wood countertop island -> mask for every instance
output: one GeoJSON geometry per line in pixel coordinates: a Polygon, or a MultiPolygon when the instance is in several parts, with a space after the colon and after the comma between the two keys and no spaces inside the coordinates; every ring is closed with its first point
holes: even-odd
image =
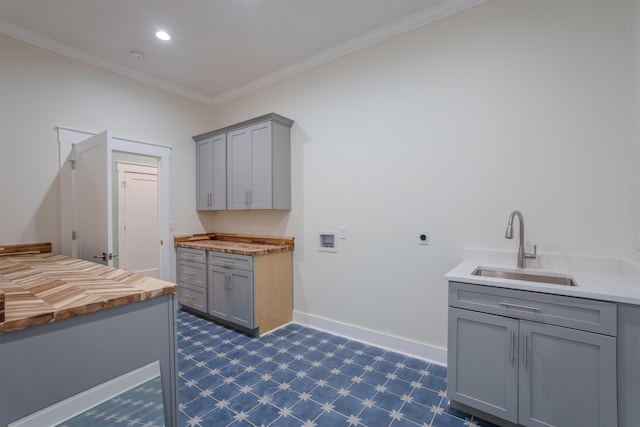
{"type": "Polygon", "coordinates": [[[177,284],[50,252],[51,245],[46,246],[34,249],[34,245],[0,246],[0,376],[0,426],[5,426],[127,374],[149,364],[159,362],[163,400],[165,426],[177,426],[177,341],[176,336],[177,284]]]}
{"type": "Polygon", "coordinates": [[[123,305],[177,292],[178,286],[175,284],[98,264],[53,253],[0,256],[0,292],[4,294],[4,301],[0,296],[0,313],[4,313],[4,322],[0,314],[0,334],[11,332],[123,305]]]}

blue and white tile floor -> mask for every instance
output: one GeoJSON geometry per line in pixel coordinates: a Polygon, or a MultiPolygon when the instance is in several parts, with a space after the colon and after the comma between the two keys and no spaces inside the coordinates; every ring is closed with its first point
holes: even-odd
{"type": "Polygon", "coordinates": [[[434,426],[441,427],[488,427],[494,425],[447,407],[445,393],[447,368],[296,324],[290,324],[260,338],[252,338],[180,310],[178,316],[179,378],[180,426],[193,427],[225,426],[242,427],[280,426],[285,427],[383,426],[400,427],[434,426]]]}

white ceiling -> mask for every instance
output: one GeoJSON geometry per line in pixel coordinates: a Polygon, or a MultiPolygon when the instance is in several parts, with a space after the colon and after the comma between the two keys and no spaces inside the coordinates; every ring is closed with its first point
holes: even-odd
{"type": "Polygon", "coordinates": [[[304,70],[465,9],[487,0],[68,0],[0,0],[0,32],[47,49],[209,104],[216,105],[304,70]],[[160,29],[166,30],[173,38],[167,42],[159,41],[154,34],[160,29]],[[138,59],[129,54],[130,49],[144,53],[144,58],[138,59]]]}

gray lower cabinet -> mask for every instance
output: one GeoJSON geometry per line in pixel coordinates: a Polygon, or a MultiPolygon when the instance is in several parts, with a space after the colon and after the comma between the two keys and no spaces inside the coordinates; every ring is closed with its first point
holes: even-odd
{"type": "Polygon", "coordinates": [[[604,427],[617,425],[616,372],[616,304],[598,301],[452,282],[450,286],[449,299],[448,397],[454,405],[458,403],[515,424],[526,426],[595,426],[604,427]]]}
{"type": "Polygon", "coordinates": [[[177,248],[177,282],[179,286],[178,295],[178,302],[182,305],[196,310],[205,313],[207,312],[207,279],[206,256],[206,251],[186,248],[177,248]]]}
{"type": "Polygon", "coordinates": [[[209,314],[217,318],[251,330],[255,329],[254,308],[254,292],[253,257],[249,256],[214,252],[209,252],[209,266],[208,270],[209,290],[208,298],[209,314]]]}
{"type": "Polygon", "coordinates": [[[254,256],[177,247],[177,281],[179,285],[178,299],[181,307],[196,312],[201,316],[216,320],[254,335],[270,331],[292,321],[292,253],[288,251],[264,254],[254,256]]]}

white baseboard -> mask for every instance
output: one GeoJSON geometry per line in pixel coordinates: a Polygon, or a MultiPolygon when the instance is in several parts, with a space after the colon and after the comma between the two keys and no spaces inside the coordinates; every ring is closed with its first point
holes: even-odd
{"type": "Polygon", "coordinates": [[[293,322],[313,328],[323,330],[330,333],[361,342],[372,345],[420,359],[446,367],[447,353],[447,349],[429,345],[416,341],[387,334],[364,328],[294,310],[293,315],[293,322]]]}
{"type": "Polygon", "coordinates": [[[158,360],[147,365],[127,373],[54,404],[35,413],[9,424],[8,427],[36,427],[57,425],[87,411],[108,400],[112,399],[129,390],[155,378],[160,376],[160,364],[158,360]]]}

